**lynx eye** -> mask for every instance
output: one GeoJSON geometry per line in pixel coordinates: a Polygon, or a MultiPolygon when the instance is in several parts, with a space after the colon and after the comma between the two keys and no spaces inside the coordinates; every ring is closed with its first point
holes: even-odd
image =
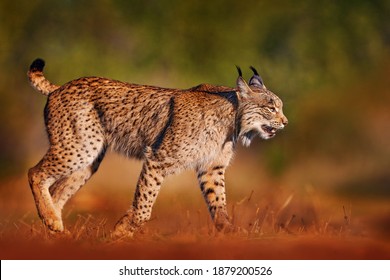
{"type": "Polygon", "coordinates": [[[267,107],[268,110],[273,113],[277,112],[276,108],[274,107],[267,107]]]}

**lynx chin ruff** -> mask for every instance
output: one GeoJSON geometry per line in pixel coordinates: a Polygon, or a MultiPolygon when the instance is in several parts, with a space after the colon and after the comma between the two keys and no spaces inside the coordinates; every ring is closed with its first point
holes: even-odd
{"type": "Polygon", "coordinates": [[[247,84],[243,78],[241,71],[237,66],[239,75],[236,84],[236,88],[204,84],[185,90],[133,84],[97,77],[85,77],[73,80],[61,86],[54,85],[43,76],[44,60],[36,59],[29,68],[28,75],[31,85],[48,98],[44,111],[45,123],[50,145],[47,152],[36,166],[32,167],[28,173],[29,182],[40,218],[51,232],[63,232],[64,228],[61,213],[65,204],[86,182],[97,170],[106,152],[108,147],[128,157],[133,157],[143,161],[142,171],[138,180],[133,201],[128,210],[117,223],[113,232],[114,237],[131,236],[141,228],[144,223],[150,219],[152,208],[165,177],[185,169],[195,169],[200,188],[215,226],[218,230],[227,231],[233,229],[227,213],[224,175],[238,140],[247,147],[256,135],[264,139],[273,138],[278,130],[283,129],[288,122],[282,111],[282,100],[266,88],[255,68],[251,67],[254,74],[247,84]]]}

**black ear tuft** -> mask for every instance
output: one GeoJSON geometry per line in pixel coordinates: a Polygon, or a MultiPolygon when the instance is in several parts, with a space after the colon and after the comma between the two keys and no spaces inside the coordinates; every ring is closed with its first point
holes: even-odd
{"type": "Polygon", "coordinates": [[[242,72],[240,67],[236,65],[237,70],[240,77],[242,77],[242,72]]]}
{"type": "Polygon", "coordinates": [[[258,75],[259,77],[259,75],[256,69],[252,66],[248,67],[253,71],[254,75],[258,75]]]}
{"type": "Polygon", "coordinates": [[[261,77],[258,73],[256,69],[252,66],[250,66],[250,68],[253,72],[254,74],[249,81],[249,86],[257,87],[261,89],[266,89],[266,88],[263,81],[261,77]]]}
{"type": "Polygon", "coordinates": [[[42,72],[45,65],[45,63],[43,59],[38,58],[34,60],[30,66],[30,71],[33,72],[42,72]]]}

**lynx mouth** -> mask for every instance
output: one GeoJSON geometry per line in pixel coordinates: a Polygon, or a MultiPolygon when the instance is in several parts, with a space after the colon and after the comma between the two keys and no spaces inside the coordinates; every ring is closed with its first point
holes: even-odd
{"type": "Polygon", "coordinates": [[[262,125],[261,127],[261,131],[260,131],[257,129],[253,129],[243,134],[241,140],[244,146],[248,147],[251,143],[254,137],[257,135],[264,139],[269,139],[275,136],[278,129],[267,125],[262,125]]]}
{"type": "Polygon", "coordinates": [[[277,129],[273,127],[265,125],[262,125],[261,127],[264,132],[268,134],[269,137],[274,137],[276,134],[277,129]]]}

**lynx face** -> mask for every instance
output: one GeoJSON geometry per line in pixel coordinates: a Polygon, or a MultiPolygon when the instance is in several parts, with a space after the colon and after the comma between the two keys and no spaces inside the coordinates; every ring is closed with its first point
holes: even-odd
{"type": "Polygon", "coordinates": [[[245,81],[241,76],[241,72],[239,71],[240,75],[237,81],[238,90],[242,99],[239,114],[241,120],[240,127],[240,140],[244,146],[249,146],[251,142],[256,135],[264,139],[269,139],[275,136],[277,131],[284,128],[288,121],[282,112],[283,104],[280,98],[266,88],[261,78],[255,69],[251,68],[254,72],[254,75],[250,81],[248,86],[245,81]]]}

